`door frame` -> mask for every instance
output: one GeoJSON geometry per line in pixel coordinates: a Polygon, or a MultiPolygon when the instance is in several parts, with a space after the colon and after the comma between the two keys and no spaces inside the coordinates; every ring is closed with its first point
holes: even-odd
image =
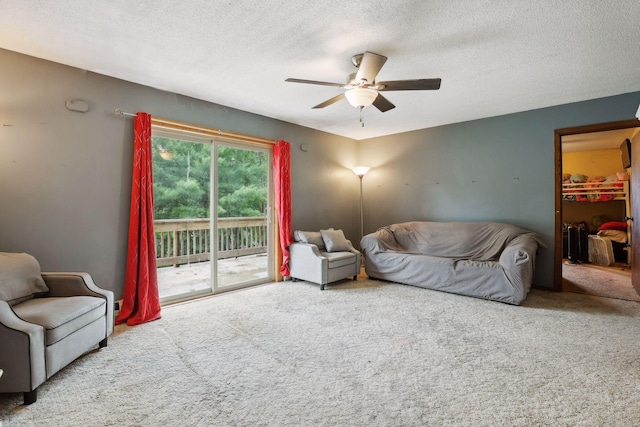
{"type": "Polygon", "coordinates": [[[273,179],[272,144],[240,138],[235,139],[227,137],[226,133],[221,132],[217,135],[201,132],[204,128],[198,128],[194,131],[189,130],[189,126],[177,127],[156,126],[152,124],[152,136],[157,136],[175,139],[188,143],[208,145],[210,154],[210,180],[209,197],[210,211],[209,226],[212,234],[217,233],[218,175],[217,163],[218,159],[218,148],[222,146],[264,152],[267,156],[267,198],[268,208],[266,213],[267,221],[267,277],[220,287],[218,280],[218,254],[217,245],[212,246],[208,281],[210,286],[206,289],[199,290],[181,294],[161,297],[161,305],[165,305],[241,289],[276,281],[278,277],[278,268],[277,261],[279,248],[277,234],[277,226],[274,213],[275,207],[275,196],[273,179]]]}
{"type": "MultiPolygon", "coordinates": [[[[636,119],[587,125],[568,128],[556,129],[554,133],[555,167],[555,212],[554,243],[554,278],[553,291],[562,292],[562,183],[562,149],[561,142],[563,136],[591,133],[632,128],[636,128],[640,126],[640,122],[636,119]]],[[[632,240],[632,253],[634,246],[638,243],[632,240]]]]}

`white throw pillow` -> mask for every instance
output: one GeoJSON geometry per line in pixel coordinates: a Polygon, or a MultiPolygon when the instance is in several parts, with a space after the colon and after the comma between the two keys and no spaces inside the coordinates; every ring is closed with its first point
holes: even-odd
{"type": "Polygon", "coordinates": [[[349,243],[341,229],[332,229],[328,230],[320,230],[321,235],[327,250],[327,252],[334,252],[349,251],[350,247],[349,243]]]}

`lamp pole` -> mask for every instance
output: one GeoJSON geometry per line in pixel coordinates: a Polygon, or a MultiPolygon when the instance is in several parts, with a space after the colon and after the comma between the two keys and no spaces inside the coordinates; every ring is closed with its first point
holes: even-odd
{"type": "Polygon", "coordinates": [[[360,236],[361,240],[364,235],[363,213],[363,187],[362,180],[364,175],[359,175],[360,187],[360,236]]]}
{"type": "Polygon", "coordinates": [[[364,227],[363,206],[363,187],[362,180],[364,176],[371,168],[364,166],[358,166],[353,168],[354,173],[358,176],[360,183],[360,238],[362,239],[364,236],[364,227]]]}

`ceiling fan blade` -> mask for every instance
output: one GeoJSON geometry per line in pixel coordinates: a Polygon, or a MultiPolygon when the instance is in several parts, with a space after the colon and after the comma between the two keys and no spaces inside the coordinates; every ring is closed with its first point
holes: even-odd
{"type": "Polygon", "coordinates": [[[394,108],[395,108],[395,105],[393,104],[387,99],[380,94],[378,94],[378,95],[374,101],[373,104],[379,111],[384,112],[385,112],[394,108]]]}
{"type": "Polygon", "coordinates": [[[345,98],[344,92],[324,102],[313,107],[311,108],[316,109],[323,108],[330,105],[335,103],[345,98]]]}
{"type": "Polygon", "coordinates": [[[365,79],[369,84],[373,84],[377,75],[386,61],[387,57],[370,52],[365,52],[361,60],[355,79],[359,81],[365,79]]]}
{"type": "Polygon", "coordinates": [[[377,82],[377,85],[382,86],[378,91],[390,91],[413,90],[439,90],[441,83],[441,78],[433,78],[431,79],[423,79],[403,80],[391,81],[377,82]]]}
{"type": "Polygon", "coordinates": [[[310,84],[329,86],[339,87],[343,87],[344,85],[345,84],[337,83],[325,82],[319,81],[309,80],[290,78],[288,78],[284,81],[288,82],[292,82],[310,84]]]}

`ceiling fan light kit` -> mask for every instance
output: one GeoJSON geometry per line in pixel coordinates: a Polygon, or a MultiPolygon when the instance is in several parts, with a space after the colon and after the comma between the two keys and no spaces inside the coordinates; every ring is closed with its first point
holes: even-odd
{"type": "Polygon", "coordinates": [[[349,75],[345,84],[289,78],[284,81],[291,82],[338,87],[347,91],[313,107],[315,109],[326,107],[346,98],[351,105],[360,109],[362,126],[362,109],[373,104],[381,112],[387,112],[396,106],[378,92],[383,91],[430,90],[439,90],[441,82],[440,78],[404,80],[376,82],[375,79],[388,57],[370,52],[365,53],[355,55],[350,59],[353,65],[358,68],[357,72],[349,75]]]}
{"type": "Polygon", "coordinates": [[[369,106],[374,102],[378,95],[378,92],[372,89],[358,87],[358,88],[351,89],[346,91],[345,95],[350,104],[355,107],[365,107],[369,106]]]}

